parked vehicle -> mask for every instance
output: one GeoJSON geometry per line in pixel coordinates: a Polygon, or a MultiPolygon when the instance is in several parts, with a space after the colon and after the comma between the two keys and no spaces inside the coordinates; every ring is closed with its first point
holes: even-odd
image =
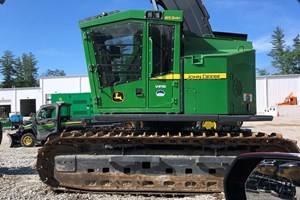
{"type": "Polygon", "coordinates": [[[57,130],[52,130],[55,125],[51,122],[50,118],[56,118],[55,113],[60,112],[62,108],[66,113],[62,114],[66,115],[69,120],[64,122],[64,126],[75,125],[76,123],[79,127],[82,123],[82,119],[89,118],[93,116],[92,108],[90,108],[91,104],[91,93],[59,93],[57,94],[51,94],[51,104],[42,106],[37,113],[39,115],[40,112],[47,113],[53,112],[53,116],[48,116],[48,123],[41,122],[44,126],[38,126],[38,122],[42,119],[36,117],[35,113],[32,113],[31,117],[31,123],[21,126],[14,132],[10,132],[8,135],[10,138],[10,146],[13,147],[23,146],[26,147],[31,147],[35,145],[43,144],[47,139],[50,135],[53,136],[57,130]]]}
{"type": "Polygon", "coordinates": [[[25,124],[29,122],[27,122],[23,120],[23,115],[17,114],[11,114],[9,117],[9,114],[6,108],[4,107],[0,107],[0,122],[1,120],[3,130],[11,130],[16,129],[20,126],[25,124]]]}
{"type": "Polygon", "coordinates": [[[297,105],[297,97],[292,94],[294,93],[290,93],[285,99],[283,102],[277,103],[278,106],[282,106],[293,105],[297,105]]]}
{"type": "MultiPolygon", "coordinates": [[[[102,122],[92,123],[91,116],[81,111],[82,110],[87,110],[87,108],[80,106],[77,108],[71,104],[62,101],[58,101],[57,103],[48,104],[41,106],[39,110],[36,115],[32,116],[32,123],[19,127],[17,131],[8,133],[10,140],[10,147],[19,147],[17,146],[31,147],[35,145],[42,145],[46,142],[48,138],[53,137],[57,137],[62,131],[79,130],[84,129],[88,120],[90,126],[101,127],[106,128],[110,126],[119,126],[119,123],[109,122],[102,122]]],[[[70,99],[76,99],[80,96],[82,102],[85,98],[84,94],[75,94],[59,94],[59,96],[74,96],[70,99]]],[[[91,97],[90,96],[87,92],[87,97],[91,97]]],[[[55,97],[53,100],[56,101],[55,97]]],[[[91,114],[91,112],[88,113],[91,114]]]]}
{"type": "Polygon", "coordinates": [[[10,147],[20,146],[21,145],[25,147],[32,147],[38,142],[42,144],[46,141],[48,137],[53,136],[60,133],[63,127],[67,126],[71,123],[73,127],[75,124],[81,125],[81,121],[70,121],[71,118],[70,113],[70,104],[62,103],[57,103],[53,104],[49,104],[41,106],[39,110],[35,116],[31,124],[19,127],[19,129],[15,132],[7,133],[10,138],[10,147]],[[64,123],[58,130],[56,126],[58,120],[60,123],[64,123]]]}

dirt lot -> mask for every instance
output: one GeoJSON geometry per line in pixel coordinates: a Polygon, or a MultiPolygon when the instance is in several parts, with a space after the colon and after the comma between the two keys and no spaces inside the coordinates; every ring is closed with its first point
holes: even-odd
{"type": "Polygon", "coordinates": [[[300,116],[298,117],[274,117],[273,121],[269,122],[246,122],[243,124],[243,128],[248,128],[252,130],[254,132],[264,132],[269,134],[274,132],[275,133],[280,133],[282,134],[284,138],[295,140],[300,144],[300,116]]]}
{"type": "MultiPolygon", "coordinates": [[[[111,200],[116,199],[162,199],[164,198],[151,197],[115,195],[96,194],[58,193],[52,192],[48,187],[39,180],[35,167],[37,151],[38,147],[30,148],[9,148],[9,141],[5,132],[0,150],[0,199],[48,199],[46,200],[55,199],[106,199],[110,198],[111,200]]],[[[271,132],[281,133],[286,138],[297,140],[300,144],[300,122],[299,124],[300,117],[296,118],[288,117],[277,117],[271,122],[250,122],[244,123],[243,127],[246,128],[251,129],[255,132],[260,132],[273,133],[271,132]]],[[[218,199],[223,199],[223,194],[205,194],[193,197],[177,198],[168,198],[171,199],[178,199],[182,200],[195,199],[205,200],[218,199]]]]}

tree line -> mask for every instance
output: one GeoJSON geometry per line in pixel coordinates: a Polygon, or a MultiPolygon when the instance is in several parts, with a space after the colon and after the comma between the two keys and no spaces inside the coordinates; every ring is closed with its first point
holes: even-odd
{"type": "MultiPolygon", "coordinates": [[[[280,27],[276,27],[276,28],[273,32],[271,39],[272,48],[271,51],[267,54],[272,58],[271,65],[278,71],[272,75],[299,74],[300,74],[300,41],[299,34],[293,39],[293,43],[292,46],[286,44],[284,31],[280,27]]],[[[260,75],[270,75],[270,73],[265,69],[257,69],[257,74],[260,75]]]]}
{"type": "MultiPolygon", "coordinates": [[[[11,50],[5,50],[0,60],[0,72],[3,77],[3,79],[0,84],[1,89],[2,88],[25,87],[36,87],[39,85],[38,76],[38,69],[37,64],[38,62],[35,56],[32,52],[27,53],[23,53],[22,56],[16,57],[11,50]]],[[[42,76],[66,76],[65,71],[56,69],[52,70],[48,69],[46,73],[42,74],[42,76]]]]}

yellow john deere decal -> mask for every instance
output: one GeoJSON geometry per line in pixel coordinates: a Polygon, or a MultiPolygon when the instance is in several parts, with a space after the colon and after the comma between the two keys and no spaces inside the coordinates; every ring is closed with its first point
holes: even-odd
{"type": "Polygon", "coordinates": [[[181,19],[181,17],[177,16],[166,16],[165,15],[164,20],[171,20],[174,21],[172,20],[176,21],[180,21],[181,19]]]}
{"type": "MultiPolygon", "coordinates": [[[[225,79],[227,78],[227,74],[225,73],[194,73],[192,74],[184,74],[184,79],[187,80],[212,80],[225,79]]],[[[168,75],[159,76],[151,78],[151,80],[169,80],[180,79],[180,74],[166,74],[168,75]]]]}
{"type": "Polygon", "coordinates": [[[113,91],[112,98],[113,102],[115,102],[119,103],[124,101],[124,92],[119,91],[115,91],[114,93],[113,91]]]}
{"type": "Polygon", "coordinates": [[[208,79],[225,79],[227,78],[227,74],[225,73],[202,73],[200,74],[184,74],[184,79],[191,80],[208,79]]]}

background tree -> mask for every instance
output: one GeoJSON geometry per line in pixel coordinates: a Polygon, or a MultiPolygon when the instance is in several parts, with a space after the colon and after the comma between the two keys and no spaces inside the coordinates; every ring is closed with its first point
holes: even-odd
{"type": "Polygon", "coordinates": [[[10,88],[15,87],[15,83],[14,81],[16,72],[15,69],[15,57],[11,51],[7,50],[6,50],[0,60],[0,72],[1,72],[3,76],[3,80],[1,84],[1,87],[4,88],[10,88]]]}
{"type": "Polygon", "coordinates": [[[293,72],[299,74],[300,74],[300,42],[299,33],[293,40],[293,46],[292,57],[294,61],[295,67],[294,65],[293,72]]]}
{"type": "Polygon", "coordinates": [[[262,76],[270,75],[270,74],[269,71],[268,73],[266,69],[262,69],[256,68],[257,74],[257,75],[262,76]]]}
{"type": "MultiPolygon", "coordinates": [[[[4,88],[19,87],[34,87],[38,86],[38,69],[37,64],[38,62],[33,53],[23,53],[21,57],[16,58],[10,50],[6,50],[3,55],[0,59],[0,72],[3,77],[3,81],[0,84],[0,86],[4,88]]],[[[44,76],[64,76],[67,74],[62,70],[57,70],[59,69],[52,70],[48,69],[44,76]]]]}
{"type": "Polygon", "coordinates": [[[59,69],[52,70],[48,69],[47,72],[42,75],[43,76],[48,76],[46,77],[53,76],[66,76],[66,72],[65,74],[64,70],[57,70],[59,69]]]}
{"type": "Polygon", "coordinates": [[[272,66],[276,68],[278,72],[277,74],[299,74],[300,72],[300,42],[299,35],[296,36],[293,40],[293,45],[291,46],[287,46],[286,47],[284,38],[285,36],[283,31],[281,28],[277,27],[274,31],[272,36],[272,40],[271,42],[273,47],[271,51],[267,54],[273,58],[271,62],[272,66]]]}
{"type": "Polygon", "coordinates": [[[29,54],[23,53],[22,58],[22,67],[24,71],[24,79],[25,77],[24,83],[24,87],[34,87],[38,86],[38,79],[37,81],[38,73],[37,74],[38,69],[37,66],[36,66],[38,62],[35,58],[35,56],[30,52],[29,54]]]}
{"type": "Polygon", "coordinates": [[[288,70],[285,65],[285,55],[286,57],[285,50],[285,46],[284,33],[282,29],[278,27],[276,27],[271,37],[272,39],[271,44],[273,45],[272,49],[269,53],[268,56],[270,56],[274,59],[271,62],[272,66],[276,68],[279,72],[279,74],[287,74],[288,70]]]}
{"type": "Polygon", "coordinates": [[[25,87],[26,78],[25,76],[25,72],[22,61],[20,57],[18,57],[15,62],[15,69],[16,73],[15,86],[18,87],[25,87]]]}

